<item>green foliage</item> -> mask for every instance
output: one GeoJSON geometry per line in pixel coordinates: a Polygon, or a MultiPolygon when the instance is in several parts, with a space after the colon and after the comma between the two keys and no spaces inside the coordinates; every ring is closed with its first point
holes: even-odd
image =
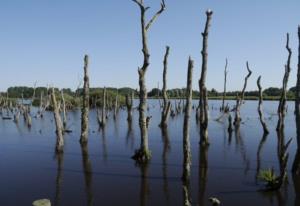
{"type": "Polygon", "coordinates": [[[259,172],[258,179],[262,181],[267,183],[268,184],[273,184],[275,183],[277,178],[275,174],[273,169],[268,169],[266,170],[262,170],[259,172]]]}

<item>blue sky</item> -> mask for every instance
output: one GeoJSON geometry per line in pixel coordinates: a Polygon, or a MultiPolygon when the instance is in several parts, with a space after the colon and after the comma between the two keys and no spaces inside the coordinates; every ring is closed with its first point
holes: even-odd
{"type": "MultiPolygon", "coordinates": [[[[139,21],[139,8],[130,0],[0,0],[0,91],[6,90],[10,86],[19,85],[32,86],[36,80],[38,86],[45,86],[50,84],[61,88],[65,87],[76,88],[82,77],[83,69],[83,56],[87,53],[90,57],[90,71],[91,87],[113,86],[118,87],[128,86],[138,88],[138,78],[137,69],[142,63],[140,26],[139,21]]],[[[208,88],[223,89],[223,73],[226,56],[229,61],[228,90],[241,90],[243,83],[243,78],[247,72],[245,63],[248,60],[253,71],[249,84],[249,89],[256,89],[256,79],[261,74],[263,87],[275,86],[280,88],[288,51],[285,50],[286,32],[290,33],[290,43],[293,51],[292,62],[292,71],[289,86],[294,86],[296,79],[296,69],[298,50],[297,27],[300,22],[300,0],[222,0],[166,0],[167,9],[153,25],[149,32],[150,64],[146,79],[148,89],[155,87],[162,78],[162,61],[166,44],[171,47],[169,60],[168,83],[168,88],[184,87],[186,83],[186,76],[188,56],[191,55],[195,62],[194,75],[194,88],[198,89],[197,82],[200,76],[202,39],[201,34],[204,28],[205,18],[205,10],[209,8],[214,11],[209,39],[209,57],[207,83],[208,88]]],[[[149,19],[159,8],[160,0],[144,0],[151,8],[148,12],[149,19]]]]}

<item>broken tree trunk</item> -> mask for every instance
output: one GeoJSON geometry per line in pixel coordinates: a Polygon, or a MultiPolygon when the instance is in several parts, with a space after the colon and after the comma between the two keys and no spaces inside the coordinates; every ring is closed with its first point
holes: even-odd
{"type": "Polygon", "coordinates": [[[61,90],[62,104],[63,119],[63,129],[66,130],[67,128],[67,124],[66,109],[65,100],[63,90],[61,90]]]}
{"type": "Polygon", "coordinates": [[[190,141],[189,133],[190,129],[190,118],[192,99],[192,81],[193,63],[193,59],[192,61],[190,57],[189,60],[188,64],[187,83],[187,88],[186,101],[184,118],[183,133],[183,154],[184,158],[183,163],[183,173],[182,178],[183,182],[187,184],[189,183],[190,175],[191,160],[190,141]]]}
{"type": "Polygon", "coordinates": [[[277,109],[278,117],[278,121],[276,130],[279,131],[279,130],[283,130],[284,126],[284,120],[286,112],[286,99],[287,99],[286,95],[287,91],[287,87],[289,76],[291,69],[290,65],[291,61],[291,57],[292,53],[291,49],[289,46],[289,33],[287,33],[287,37],[286,48],[288,52],[288,58],[287,63],[285,66],[285,71],[283,79],[282,93],[279,102],[278,111],[277,109]]]}
{"type": "Polygon", "coordinates": [[[260,83],[261,79],[261,77],[260,75],[257,81],[257,85],[259,90],[259,94],[258,109],[257,108],[260,120],[261,123],[264,131],[264,134],[268,134],[269,132],[267,125],[264,118],[262,106],[263,102],[263,97],[262,88],[260,83]]]}
{"type": "Polygon", "coordinates": [[[58,152],[62,152],[63,150],[64,141],[63,136],[63,131],[62,124],[59,112],[59,110],[56,99],[54,88],[52,88],[51,98],[52,102],[53,109],[55,122],[56,128],[57,141],[56,144],[56,151],[58,152]]]}
{"type": "Polygon", "coordinates": [[[85,55],[84,60],[84,77],[83,96],[82,110],[81,119],[81,136],[80,140],[81,144],[87,143],[88,139],[89,120],[89,84],[88,65],[88,55],[85,55]]]}
{"type": "Polygon", "coordinates": [[[132,0],[140,7],[141,17],[141,22],[142,42],[143,48],[142,50],[144,59],[142,67],[138,69],[139,79],[139,101],[140,99],[139,108],[139,122],[141,138],[141,142],[140,149],[136,150],[134,155],[132,158],[139,162],[146,162],[150,159],[151,155],[148,144],[148,133],[146,117],[147,105],[147,91],[145,83],[145,77],[148,67],[150,63],[149,61],[150,55],[148,49],[147,37],[147,33],[152,24],[157,18],[165,9],[165,4],[164,0],[162,0],[161,7],[159,11],[152,17],[148,23],[146,23],[145,14],[149,7],[145,7],[143,0],[132,0]]]}
{"type": "Polygon", "coordinates": [[[248,62],[246,62],[246,65],[248,73],[246,77],[245,76],[244,85],[240,96],[237,95],[237,101],[235,111],[235,117],[234,122],[233,124],[237,127],[241,126],[240,125],[241,120],[240,109],[242,104],[243,104],[245,92],[247,85],[248,80],[252,73],[252,71],[250,70],[248,62]]]}
{"type": "Polygon", "coordinates": [[[103,89],[102,104],[102,109],[101,116],[100,127],[105,127],[106,123],[106,88],[103,89]]]}
{"type": "Polygon", "coordinates": [[[208,58],[207,47],[208,49],[208,39],[210,23],[213,12],[211,10],[207,10],[206,13],[207,18],[204,32],[202,33],[203,39],[203,46],[201,54],[202,54],[202,63],[201,76],[199,82],[199,86],[200,98],[199,102],[200,116],[200,145],[205,146],[209,145],[208,136],[208,103],[206,85],[207,64],[208,58]]]}
{"type": "Polygon", "coordinates": [[[167,91],[167,73],[168,61],[169,51],[170,49],[168,45],[166,48],[166,52],[164,57],[163,66],[164,64],[163,75],[163,86],[162,90],[163,96],[163,108],[161,116],[161,121],[159,126],[163,128],[166,128],[167,126],[170,113],[170,109],[171,105],[170,101],[168,100],[167,91]]]}
{"type": "Polygon", "coordinates": [[[223,94],[222,105],[221,109],[224,113],[225,109],[225,105],[226,93],[227,79],[228,70],[227,72],[228,61],[226,57],[226,60],[224,74],[224,90],[223,94]]]}
{"type": "Polygon", "coordinates": [[[132,122],[132,114],[133,98],[131,94],[131,98],[127,93],[126,97],[126,101],[127,115],[127,120],[128,122],[132,122]]]}

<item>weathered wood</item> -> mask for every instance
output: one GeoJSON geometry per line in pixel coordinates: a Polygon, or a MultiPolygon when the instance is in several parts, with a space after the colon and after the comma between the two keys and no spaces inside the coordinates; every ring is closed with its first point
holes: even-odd
{"type": "Polygon", "coordinates": [[[114,119],[116,119],[119,109],[118,100],[118,89],[117,92],[115,99],[114,106],[114,119]]]}
{"type": "Polygon", "coordinates": [[[163,75],[163,86],[162,90],[163,96],[163,108],[161,116],[161,121],[159,125],[161,127],[167,127],[168,125],[168,121],[170,114],[170,110],[171,104],[168,99],[167,92],[167,75],[168,63],[168,59],[170,47],[168,46],[167,45],[166,50],[164,57],[163,66],[164,64],[163,75]]]}
{"type": "Polygon", "coordinates": [[[63,117],[63,129],[66,130],[67,128],[67,122],[66,111],[66,107],[64,95],[63,90],[61,90],[62,104],[62,111],[63,115],[62,113],[63,117]]]}
{"type": "Polygon", "coordinates": [[[52,88],[51,98],[53,109],[54,117],[56,128],[57,141],[56,142],[56,151],[58,152],[62,152],[63,150],[64,141],[63,137],[63,133],[62,122],[60,117],[59,110],[56,99],[55,92],[54,88],[52,88]]]}
{"type": "Polygon", "coordinates": [[[182,178],[183,182],[188,184],[189,183],[190,175],[191,159],[190,138],[190,134],[189,136],[190,130],[190,117],[192,102],[192,81],[193,65],[194,65],[193,61],[190,57],[189,60],[188,65],[187,82],[187,86],[186,103],[184,116],[183,135],[183,171],[182,178]]]}
{"type": "Polygon", "coordinates": [[[106,89],[105,86],[103,90],[102,103],[102,109],[101,116],[100,127],[105,127],[106,123],[106,103],[107,105],[106,101],[106,97],[107,99],[106,94],[106,89]]]}
{"type": "Polygon", "coordinates": [[[225,104],[226,94],[227,78],[228,70],[227,72],[228,62],[227,57],[226,60],[224,74],[224,89],[223,94],[222,105],[221,109],[224,113],[225,109],[225,104]]]}
{"type": "Polygon", "coordinates": [[[245,91],[246,89],[248,80],[252,74],[252,72],[249,67],[249,63],[247,62],[246,61],[246,65],[248,73],[246,77],[245,76],[244,85],[240,96],[237,95],[237,101],[235,110],[235,114],[234,125],[237,127],[241,126],[240,125],[240,123],[242,119],[241,120],[240,110],[244,100],[245,91]]]}
{"type": "Polygon", "coordinates": [[[82,111],[81,118],[81,136],[80,141],[83,145],[83,143],[87,143],[88,139],[89,121],[89,83],[88,66],[89,60],[88,55],[85,55],[84,60],[84,76],[83,95],[82,111]]]}
{"type": "Polygon", "coordinates": [[[265,121],[262,107],[263,101],[263,94],[261,85],[260,80],[261,82],[261,76],[259,76],[257,80],[257,84],[259,91],[259,97],[258,106],[257,110],[259,115],[260,121],[264,131],[264,134],[268,134],[269,132],[267,125],[265,121]]]}
{"type": "Polygon", "coordinates": [[[165,9],[165,5],[164,0],[162,0],[161,8],[151,19],[148,23],[146,23],[145,14],[149,7],[145,7],[143,0],[137,1],[139,0],[132,0],[139,6],[141,15],[140,18],[141,22],[142,44],[142,50],[144,59],[142,67],[138,69],[139,79],[139,101],[140,99],[139,108],[139,122],[141,138],[141,142],[140,149],[136,150],[134,155],[132,158],[139,162],[146,162],[150,159],[151,155],[148,144],[148,133],[146,117],[147,105],[147,91],[145,83],[145,77],[149,63],[150,56],[148,48],[147,36],[147,32],[152,24],[157,18],[165,9]]]}
{"type": "Polygon", "coordinates": [[[287,33],[286,50],[287,48],[288,54],[288,58],[287,63],[285,66],[285,71],[282,84],[282,89],[281,98],[280,98],[277,112],[278,116],[278,121],[276,129],[277,131],[282,130],[283,130],[284,126],[284,120],[286,112],[286,103],[287,99],[286,95],[287,91],[287,86],[291,69],[290,63],[291,63],[292,50],[291,49],[289,46],[289,33],[287,33]]]}
{"type": "Polygon", "coordinates": [[[210,9],[206,11],[206,16],[207,16],[205,28],[203,34],[202,32],[203,42],[203,46],[201,54],[202,54],[202,63],[201,76],[199,82],[199,87],[200,97],[199,101],[200,117],[199,115],[200,121],[200,145],[205,146],[209,145],[208,136],[208,103],[206,85],[207,66],[208,58],[208,51],[207,53],[208,45],[208,40],[209,30],[211,19],[213,13],[210,9]]]}

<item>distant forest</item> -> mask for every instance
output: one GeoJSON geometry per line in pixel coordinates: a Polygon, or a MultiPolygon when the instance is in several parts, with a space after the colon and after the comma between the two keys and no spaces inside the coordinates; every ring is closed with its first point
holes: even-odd
{"type": "MultiPolygon", "coordinates": [[[[6,92],[1,93],[2,96],[7,96],[10,98],[23,98],[25,99],[32,98],[34,91],[34,87],[29,87],[19,86],[17,87],[9,87],[6,92]]],[[[114,96],[117,92],[120,96],[125,96],[131,94],[138,96],[138,90],[127,87],[119,88],[115,88],[109,87],[105,89],[114,96]]],[[[263,93],[264,99],[279,99],[281,92],[281,88],[271,87],[264,90],[263,93]]],[[[186,90],[185,88],[177,88],[168,90],[167,91],[169,98],[184,98],[186,90]]],[[[69,88],[65,88],[61,90],[63,90],[64,94],[75,97],[82,95],[82,89],[77,89],[74,91],[69,88]]],[[[162,89],[154,88],[148,92],[148,98],[162,98],[162,89]]],[[[212,99],[221,99],[223,96],[223,92],[217,91],[216,89],[212,89],[208,91],[208,97],[212,99]]],[[[41,93],[46,94],[48,90],[47,87],[35,87],[35,97],[40,97],[41,93]]],[[[258,91],[246,91],[245,94],[246,99],[257,99],[258,95],[258,91]]],[[[101,96],[102,94],[103,88],[90,88],[90,93],[91,91],[92,96],[101,96]]],[[[226,93],[226,99],[235,99],[236,95],[239,94],[239,91],[230,91],[226,93]]],[[[293,87],[288,90],[287,94],[287,98],[291,100],[295,98],[295,87],[293,87]]],[[[193,90],[193,98],[199,98],[199,91],[193,90]]],[[[55,90],[59,90],[57,87],[55,90]]]]}

